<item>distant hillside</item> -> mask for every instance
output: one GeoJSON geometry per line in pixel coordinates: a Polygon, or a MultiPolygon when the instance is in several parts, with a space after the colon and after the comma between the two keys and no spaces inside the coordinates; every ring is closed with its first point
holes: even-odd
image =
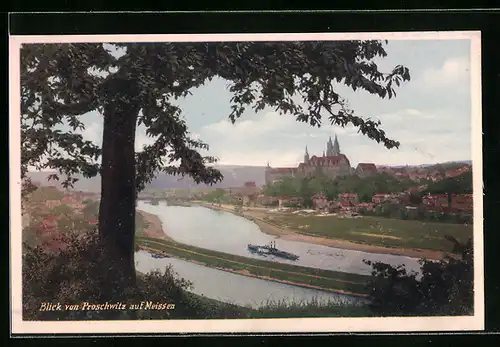
{"type": "MultiPolygon", "coordinates": [[[[225,188],[242,186],[246,181],[254,181],[258,186],[265,185],[265,167],[247,166],[218,166],[215,168],[219,169],[224,177],[223,181],[212,186],[214,188],[225,188]]],[[[190,177],[184,177],[174,176],[163,174],[161,174],[146,187],[152,189],[186,188],[205,186],[207,185],[197,185],[190,177]]]]}
{"type": "MultiPolygon", "coordinates": [[[[265,185],[265,167],[249,166],[217,166],[223,175],[225,179],[220,183],[213,185],[214,188],[225,188],[242,186],[246,181],[255,181],[258,186],[265,185]]],[[[207,185],[197,185],[191,178],[187,177],[173,176],[165,174],[159,174],[157,178],[153,180],[150,184],[146,186],[146,189],[163,189],[182,188],[203,187],[207,185]]],[[[90,179],[78,175],[79,181],[75,183],[74,190],[90,192],[100,192],[101,186],[100,176],[90,179]]],[[[58,181],[46,181],[51,172],[29,172],[28,175],[33,181],[38,182],[44,186],[48,186],[53,185],[59,188],[63,188],[58,181]]]]}
{"type": "Polygon", "coordinates": [[[406,167],[411,168],[425,168],[434,166],[439,165],[445,166],[452,165],[452,166],[458,164],[468,165],[472,165],[472,160],[462,160],[458,161],[450,161],[439,163],[430,164],[410,165],[376,165],[379,166],[389,167],[396,168],[404,168],[406,167]]]}
{"type": "MultiPolygon", "coordinates": [[[[225,165],[219,165],[215,167],[220,170],[224,177],[223,182],[211,186],[214,188],[225,188],[242,186],[246,181],[254,181],[258,187],[265,184],[265,166],[247,166],[225,165]]],[[[164,174],[159,174],[157,178],[147,185],[146,189],[168,189],[179,188],[183,189],[197,187],[209,187],[206,185],[197,185],[193,180],[188,177],[173,176],[164,174]]],[[[82,176],[76,176],[80,179],[75,185],[74,190],[93,192],[100,192],[101,184],[99,176],[92,179],[87,179],[82,176]]],[[[47,182],[47,177],[52,173],[48,172],[29,172],[28,175],[34,181],[40,182],[43,186],[53,185],[61,189],[61,184],[57,181],[47,182]]],[[[440,164],[444,166],[458,162],[449,162],[440,164]]],[[[431,164],[427,165],[421,165],[418,167],[433,166],[438,164],[431,164]]],[[[469,161],[464,161],[460,163],[471,162],[469,161]]]]}

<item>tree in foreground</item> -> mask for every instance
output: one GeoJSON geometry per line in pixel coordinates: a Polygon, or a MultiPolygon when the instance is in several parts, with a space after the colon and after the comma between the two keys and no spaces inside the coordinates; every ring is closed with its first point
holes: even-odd
{"type": "Polygon", "coordinates": [[[160,172],[191,177],[198,183],[212,184],[222,179],[220,172],[210,166],[217,158],[202,155],[200,151],[209,149],[207,144],[192,137],[174,100],[187,96],[195,89],[217,77],[229,82],[232,95],[230,119],[233,123],[251,106],[256,112],[268,107],[312,126],[320,126],[325,116],[330,124],[342,127],[352,124],[362,134],[390,148],[398,147],[400,143],[386,136],[379,121],[361,118],[348,108],[347,102],[336,90],[336,84],[341,84],[386,98],[396,96],[394,88],[410,78],[407,67],[399,66],[386,73],[380,71],[373,59],[387,55],[382,41],[309,41],[304,42],[131,43],[26,44],[21,47],[21,118],[22,175],[25,179],[28,167],[56,169],[53,179],[64,177],[62,185],[71,187],[79,173],[88,178],[101,174],[101,199],[99,211],[99,233],[108,250],[127,273],[131,283],[135,280],[134,255],[135,204],[137,193],[160,172]],[[74,132],[85,128],[79,116],[97,110],[103,117],[103,139],[101,148],[74,132]],[[141,123],[147,128],[147,135],[155,139],[154,144],[146,146],[139,152],[135,153],[135,131],[141,123]],[[58,125],[69,125],[70,131],[59,130],[58,125]]]}

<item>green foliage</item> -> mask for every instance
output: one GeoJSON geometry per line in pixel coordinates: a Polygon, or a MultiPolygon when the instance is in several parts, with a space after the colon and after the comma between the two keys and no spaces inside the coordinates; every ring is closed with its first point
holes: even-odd
{"type": "Polygon", "coordinates": [[[62,205],[55,206],[52,210],[52,212],[58,216],[62,216],[71,217],[74,213],[75,211],[69,206],[65,204],[60,204],[62,205]]]}
{"type": "Polygon", "coordinates": [[[373,59],[387,55],[381,41],[326,41],[320,42],[160,43],[115,43],[114,46],[125,52],[119,59],[109,53],[110,45],[97,43],[59,44],[26,44],[21,47],[22,155],[22,166],[24,170],[29,165],[56,169],[65,179],[62,185],[71,186],[77,173],[92,177],[98,174],[101,149],[73,131],[85,128],[78,116],[94,110],[102,113],[107,102],[113,102],[111,90],[117,80],[113,69],[119,70],[121,76],[135,81],[133,102],[143,111],[137,123],[147,126],[147,135],[158,138],[153,145],[146,146],[136,156],[137,186],[140,191],[159,171],[192,176],[196,181],[213,182],[221,178],[220,172],[204,164],[213,162],[216,158],[200,156],[198,149],[208,149],[208,145],[190,137],[180,109],[171,102],[175,99],[189,95],[191,90],[216,77],[228,80],[233,94],[230,118],[233,122],[242,115],[248,105],[260,110],[267,106],[275,108],[280,112],[290,114],[299,121],[319,127],[324,112],[329,118],[330,123],[342,126],[351,124],[360,129],[361,133],[389,148],[397,147],[399,143],[389,139],[379,127],[380,122],[360,118],[347,108],[345,100],[335,91],[333,82],[341,82],[355,90],[361,89],[383,98],[395,96],[394,86],[410,79],[409,70],[401,65],[386,73],[379,71],[373,59]],[[71,130],[67,132],[56,130],[57,125],[70,124],[71,130]],[[295,101],[296,95],[306,103],[305,108],[295,101]],[[180,166],[171,165],[180,160],[180,166]]]}
{"type": "MultiPolygon", "coordinates": [[[[282,214],[273,216],[271,222],[287,228],[292,229],[296,232],[313,236],[344,240],[352,242],[389,247],[416,249],[425,249],[446,252],[452,251],[451,244],[444,239],[445,235],[453,235],[461,242],[466,242],[473,233],[473,228],[471,224],[443,223],[437,220],[431,221],[409,220],[403,220],[397,215],[393,218],[386,218],[368,215],[360,218],[343,218],[336,216],[320,216],[308,215],[304,216],[292,214],[282,214]],[[307,225],[307,228],[300,227],[307,225]]],[[[394,209],[395,215],[400,210],[394,209]]],[[[382,210],[382,206],[377,207],[382,210]]]]}
{"type": "Polygon", "coordinates": [[[83,214],[86,219],[98,219],[99,211],[99,201],[90,201],[92,202],[86,204],[82,211],[83,214]]]}
{"type": "Polygon", "coordinates": [[[159,172],[190,177],[197,183],[212,184],[222,180],[221,172],[211,166],[217,158],[200,154],[210,148],[207,144],[193,137],[175,100],[189,95],[191,91],[217,77],[227,81],[232,94],[229,118],[234,123],[249,106],[258,111],[268,107],[313,126],[320,126],[324,115],[331,124],[343,127],[353,125],[359,132],[389,148],[397,148],[400,143],[387,137],[379,122],[357,116],[347,106],[347,102],[335,89],[335,82],[385,98],[395,97],[394,86],[410,80],[409,69],[400,65],[386,73],[380,71],[373,60],[387,55],[382,41],[306,41],[301,42],[125,43],[26,44],[21,46],[21,177],[25,180],[28,167],[57,170],[48,178],[58,180],[63,176],[62,187],[73,187],[78,173],[88,178],[100,174],[102,182],[99,228],[102,237],[112,241],[107,244],[128,267],[129,279],[134,280],[132,265],[134,241],[134,199],[159,172]],[[93,111],[103,115],[103,135],[102,148],[77,133],[85,128],[80,116],[93,111]],[[138,153],[134,148],[136,128],[142,124],[148,136],[155,139],[153,144],[144,146],[138,153]],[[123,50],[120,58],[110,53],[115,49],[123,50]],[[70,126],[68,131],[61,130],[62,125],[70,126]]]}
{"type": "Polygon", "coordinates": [[[323,175],[319,175],[311,177],[284,177],[279,181],[265,186],[264,193],[270,196],[283,196],[299,197],[305,200],[310,200],[315,194],[322,193],[330,200],[335,200],[340,193],[357,193],[360,202],[371,202],[373,195],[377,193],[384,193],[401,192],[416,184],[414,182],[399,180],[392,176],[386,173],[378,173],[364,178],[354,175],[337,177],[333,180],[323,175]]]}
{"type": "Polygon", "coordinates": [[[197,318],[237,318],[246,312],[231,305],[218,303],[186,292],[191,283],[177,276],[169,266],[163,272],[155,271],[139,276],[135,287],[124,288],[125,279],[121,269],[108,254],[95,232],[89,232],[76,235],[61,237],[66,246],[60,253],[50,253],[39,247],[26,247],[23,259],[23,320],[95,320],[197,318]],[[131,310],[119,311],[115,310],[91,311],[76,310],[60,311],[39,311],[42,302],[80,305],[84,302],[101,304],[118,302],[127,303],[139,303],[142,301],[148,301],[177,304],[175,310],[147,310],[137,311],[131,310]]]}
{"type": "Polygon", "coordinates": [[[407,273],[404,266],[393,266],[379,262],[375,263],[364,260],[368,265],[372,265],[372,279],[367,286],[370,290],[371,308],[376,314],[384,316],[415,315],[473,315],[473,284],[474,276],[472,238],[463,244],[449,236],[445,238],[453,244],[453,252],[457,255],[438,262],[428,261],[424,259],[420,260],[422,277],[418,280],[415,273],[407,273]]]}
{"type": "Polygon", "coordinates": [[[179,277],[170,266],[161,271],[153,271],[146,274],[139,274],[135,287],[126,287],[121,270],[104,250],[102,244],[96,234],[90,232],[64,238],[67,247],[59,253],[50,253],[39,247],[26,247],[23,259],[23,319],[29,321],[77,320],[182,319],[260,318],[330,316],[365,316],[370,314],[366,307],[353,307],[336,303],[320,304],[315,301],[304,303],[267,302],[262,308],[256,310],[224,303],[190,293],[191,283],[179,277]],[[102,304],[107,301],[111,304],[118,302],[129,304],[139,304],[146,301],[175,304],[175,310],[130,310],[118,311],[114,310],[92,311],[73,310],[52,312],[39,310],[42,302],[80,305],[84,302],[102,304]],[[112,278],[114,285],[110,285],[104,278],[112,278]]]}
{"type": "Polygon", "coordinates": [[[323,303],[319,302],[315,297],[310,301],[305,302],[287,301],[285,300],[276,302],[270,300],[261,307],[250,313],[250,318],[284,318],[327,317],[368,317],[373,316],[373,314],[366,305],[353,305],[346,302],[341,302],[335,301],[323,303]]]}
{"type": "Polygon", "coordinates": [[[454,193],[459,194],[472,194],[472,171],[468,171],[458,176],[449,178],[430,184],[422,194],[450,194],[454,193]]]}
{"type": "Polygon", "coordinates": [[[200,197],[201,200],[204,201],[216,203],[230,203],[232,199],[228,192],[225,190],[220,188],[216,188],[216,189],[207,193],[207,194],[200,197]]]}

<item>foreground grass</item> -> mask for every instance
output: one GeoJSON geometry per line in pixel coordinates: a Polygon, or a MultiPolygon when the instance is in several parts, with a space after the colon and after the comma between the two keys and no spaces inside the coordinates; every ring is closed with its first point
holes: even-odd
{"type": "Polygon", "coordinates": [[[185,319],[197,319],[201,318],[208,319],[235,319],[239,318],[243,319],[254,318],[302,318],[325,317],[369,317],[374,315],[367,305],[354,306],[335,303],[320,303],[316,300],[305,302],[266,301],[260,308],[243,307],[229,303],[222,302],[195,294],[189,293],[188,296],[190,302],[195,302],[201,307],[203,307],[203,317],[185,317],[185,319]]]}
{"type": "Polygon", "coordinates": [[[448,252],[452,251],[452,245],[445,240],[445,235],[451,235],[461,242],[466,242],[468,238],[472,236],[473,230],[473,225],[465,225],[407,220],[391,219],[380,217],[364,216],[360,218],[340,218],[336,216],[305,216],[289,214],[283,214],[266,218],[266,220],[281,226],[290,228],[301,234],[344,240],[358,243],[398,248],[409,248],[448,252]]]}
{"type": "Polygon", "coordinates": [[[142,236],[137,236],[137,244],[150,250],[154,250],[163,252],[174,257],[194,261],[210,267],[216,267],[241,272],[242,274],[251,275],[316,287],[320,289],[350,293],[363,295],[367,294],[366,284],[370,278],[369,276],[317,269],[250,258],[228,254],[182,244],[169,240],[163,240],[142,236]]]}

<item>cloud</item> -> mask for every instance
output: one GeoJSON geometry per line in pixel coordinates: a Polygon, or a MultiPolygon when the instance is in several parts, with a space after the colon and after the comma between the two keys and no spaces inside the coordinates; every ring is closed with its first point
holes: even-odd
{"type": "Polygon", "coordinates": [[[470,84],[470,61],[469,57],[461,56],[462,57],[447,58],[439,68],[429,68],[424,71],[420,83],[422,87],[442,87],[449,86],[456,87],[462,84],[470,84]]]}
{"type": "Polygon", "coordinates": [[[280,115],[274,112],[269,112],[254,116],[253,119],[243,119],[237,120],[235,124],[232,123],[228,120],[224,119],[214,123],[203,126],[202,131],[206,131],[220,134],[225,136],[229,136],[238,139],[257,136],[271,132],[291,130],[291,128],[296,128],[297,123],[290,115],[280,115]]]}
{"type": "Polygon", "coordinates": [[[385,113],[378,116],[382,123],[381,127],[389,138],[400,141],[401,145],[399,149],[388,150],[383,145],[360,134],[354,126],[342,128],[329,126],[315,128],[296,122],[293,117],[281,116],[273,112],[258,115],[251,119],[237,121],[235,125],[225,120],[206,125],[200,132],[201,138],[211,145],[210,153],[220,158],[220,163],[238,165],[263,165],[268,161],[274,166],[295,166],[302,161],[306,144],[310,154],[321,155],[326,148],[326,142],[330,136],[338,135],[341,151],[347,155],[354,167],[360,162],[373,162],[377,164],[418,164],[452,160],[464,160],[470,158],[470,119],[467,112],[458,115],[448,108],[430,109],[408,107],[385,113]]]}
{"type": "MultiPolygon", "coordinates": [[[[412,80],[397,90],[397,98],[387,100],[360,90],[353,92],[351,88],[341,84],[336,90],[347,100],[357,116],[380,120],[382,128],[388,137],[401,142],[400,148],[391,150],[359,133],[352,125],[344,128],[329,125],[325,117],[322,128],[314,128],[307,124],[298,122],[291,115],[279,115],[271,109],[266,109],[256,114],[250,108],[234,125],[226,118],[231,111],[230,104],[231,94],[226,87],[226,81],[218,78],[193,91],[193,95],[175,101],[182,110],[192,137],[208,144],[210,148],[205,154],[220,157],[220,164],[245,165],[265,165],[268,160],[272,166],[294,166],[303,159],[304,151],[307,145],[310,155],[321,155],[330,136],[338,135],[341,151],[347,155],[354,167],[359,162],[373,162],[377,164],[419,164],[443,161],[471,159],[471,117],[469,53],[470,45],[462,40],[438,41],[392,41],[388,47],[388,56],[381,61],[381,66],[384,71],[402,63],[410,69],[412,80]]],[[[94,112],[81,118],[87,126],[84,137],[100,145],[102,141],[102,116],[94,112]]],[[[136,150],[141,150],[143,145],[152,143],[154,139],[147,137],[143,128],[139,127],[136,138],[136,150]]]]}

